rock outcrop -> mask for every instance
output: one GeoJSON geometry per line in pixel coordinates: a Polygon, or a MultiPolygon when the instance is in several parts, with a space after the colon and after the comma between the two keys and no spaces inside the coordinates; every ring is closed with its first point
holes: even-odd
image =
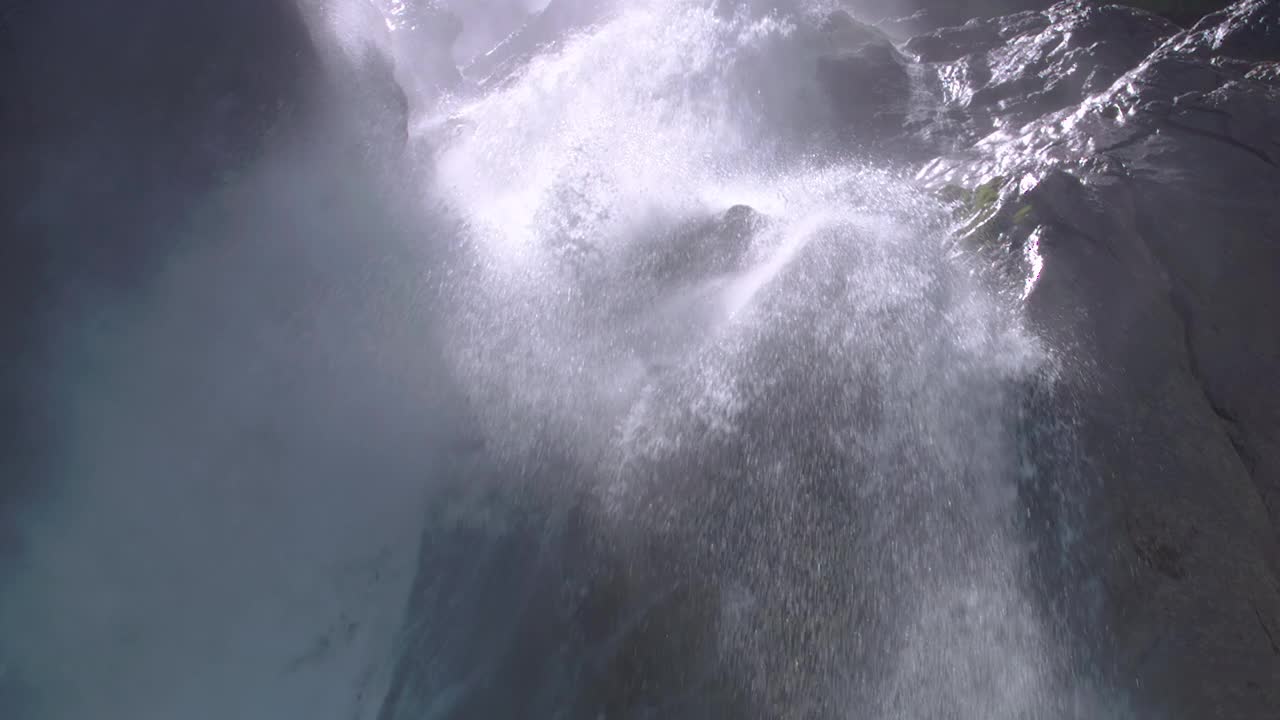
{"type": "Polygon", "coordinates": [[[941,157],[921,173],[929,184],[985,190],[987,196],[970,227],[986,227],[985,241],[1027,277],[1027,310],[1043,332],[1091,363],[1075,369],[1088,447],[1100,474],[1091,509],[1095,575],[1087,592],[1105,609],[1096,631],[1106,637],[1115,685],[1131,687],[1136,706],[1166,717],[1266,718],[1280,708],[1280,391],[1280,327],[1270,317],[1280,273],[1280,95],[1274,68],[1280,57],[1280,3],[1245,0],[1180,32],[1157,18],[1127,9],[1063,2],[1041,15],[997,19],[908,41],[919,57],[933,57],[939,77],[956,83],[949,100],[976,111],[964,120],[997,128],[967,149],[941,157]],[[992,55],[1033,47],[998,83],[971,69],[990,67],[992,55]],[[1002,85],[1019,89],[991,103],[977,99],[1002,85]],[[990,46],[1003,32],[1010,51],[990,46]]]}
{"type": "Polygon", "coordinates": [[[944,119],[925,123],[924,132],[965,146],[1001,127],[1017,127],[1046,114],[1078,103],[1084,98],[1102,90],[1148,55],[1158,44],[1178,30],[1171,22],[1147,13],[1119,5],[1058,4],[1043,12],[1029,12],[993,19],[972,21],[960,27],[943,29],[906,40],[903,48],[928,67],[926,85],[944,119]]]}

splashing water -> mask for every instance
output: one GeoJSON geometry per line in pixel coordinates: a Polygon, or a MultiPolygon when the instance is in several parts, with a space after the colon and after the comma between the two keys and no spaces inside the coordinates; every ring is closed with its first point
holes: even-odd
{"type": "MultiPolygon", "coordinates": [[[[678,587],[712,608],[673,632],[698,636],[698,651],[667,658],[683,680],[647,670],[651,695],[630,699],[662,717],[912,717],[1005,718],[1066,715],[1059,691],[1063,658],[1027,586],[1027,551],[1020,539],[1018,481],[1029,472],[1019,445],[1025,393],[1045,375],[1047,357],[1015,315],[944,253],[946,215],[934,202],[889,171],[821,157],[823,101],[811,82],[814,53],[823,49],[813,23],[825,6],[762,14],[717,12],[706,4],[671,0],[629,4],[473,96],[453,99],[423,126],[452,128],[438,143],[434,193],[460,228],[463,250],[452,282],[453,362],[494,459],[538,480],[535,494],[595,498],[613,552],[625,558],[628,587],[678,587]],[[556,468],[540,474],[527,468],[553,456],[556,468]]],[[[548,690],[549,685],[606,685],[626,660],[661,640],[635,640],[627,621],[658,626],[685,610],[640,603],[585,653],[604,679],[541,675],[535,697],[520,700],[529,716],[573,715],[593,690],[548,690]]],[[[419,684],[417,706],[394,690],[382,715],[391,718],[504,712],[478,695],[508,686],[500,669],[472,688],[441,649],[436,674],[402,670],[401,684],[419,684]]],[[[516,640],[496,640],[495,656],[534,652],[516,640]]],[[[427,618],[417,646],[445,641],[427,618]]],[[[424,617],[439,599],[417,598],[424,617]]],[[[449,614],[441,623],[483,622],[449,614]]]]}
{"type": "MultiPolygon", "coordinates": [[[[397,54],[394,74],[414,107],[408,149],[391,174],[347,167],[354,152],[324,135],[282,143],[204,198],[176,240],[162,227],[156,245],[179,247],[130,302],[101,308],[53,340],[50,404],[54,499],[24,522],[22,558],[0,598],[0,718],[419,720],[426,718],[955,718],[1100,717],[1076,692],[1078,660],[1036,587],[1024,489],[1071,444],[1028,405],[1052,381],[1052,358],[1020,323],[1017,292],[999,298],[948,250],[949,213],[896,169],[852,159],[833,142],[837,117],[813,70],[841,39],[817,28],[838,0],[777,2],[554,0],[561,33],[545,46],[511,42],[460,82],[424,2],[339,0],[312,3],[325,61],[339,68],[397,54]]],[[[358,101],[400,107],[373,88],[358,101]]]]}

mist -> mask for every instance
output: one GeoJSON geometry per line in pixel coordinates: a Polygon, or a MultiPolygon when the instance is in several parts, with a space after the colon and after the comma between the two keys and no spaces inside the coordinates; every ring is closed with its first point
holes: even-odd
{"type": "MultiPolygon", "coordinates": [[[[1241,638],[1261,698],[1269,654],[1266,548],[1220,568],[1196,538],[1252,533],[1231,548],[1263,547],[1268,507],[1232,515],[1267,468],[1266,447],[1208,377],[1222,367],[1196,333],[1227,321],[1202,313],[1158,243],[1193,225],[1148,212],[1177,204],[1140,183],[1183,144],[1223,139],[1197,125],[1123,136],[1177,102],[1126,110],[1129,94],[1155,92],[1141,74],[1200,61],[1196,43],[1231,43],[1267,9],[1250,0],[1199,35],[1145,11],[1064,1],[1049,9],[1020,0],[934,5],[923,0],[202,0],[191,4],[15,1],[1,8],[0,229],[6,237],[3,389],[12,398],[0,491],[0,718],[20,720],[420,720],[424,718],[1147,718],[1188,693],[1190,708],[1215,707],[1185,680],[1208,638],[1241,638]],[[1222,633],[1161,634],[1185,597],[1235,608],[1222,633]],[[1149,141],[1166,143],[1136,158],[1097,159],[1149,141]]],[[[1231,60],[1205,70],[1233,92],[1269,93],[1270,70],[1231,60]]],[[[1243,129],[1270,127],[1251,99],[1243,129]]],[[[1199,176],[1156,169],[1162,184],[1199,176]]]]}
{"type": "Polygon", "coordinates": [[[362,15],[317,8],[274,14],[261,44],[240,34],[241,6],[185,11],[159,4],[112,10],[49,5],[14,9],[29,35],[15,41],[17,55],[33,65],[29,143],[12,171],[22,204],[15,216],[37,290],[25,300],[24,359],[9,378],[31,414],[19,421],[32,439],[23,476],[6,479],[4,563],[0,615],[0,715],[11,719],[100,718],[353,717],[373,703],[412,578],[427,491],[456,429],[432,314],[436,238],[415,191],[416,170],[399,159],[405,140],[393,85],[378,75],[385,28],[351,23],[362,15]],[[264,107],[237,77],[258,72],[264,99],[282,87],[287,108],[264,107]],[[167,83],[188,99],[172,113],[158,113],[152,98],[167,83]],[[135,42],[135,56],[122,56],[96,38],[106,27],[135,42]],[[211,59],[228,64],[204,74],[182,71],[189,55],[195,68],[211,59]],[[337,82],[322,83],[308,62],[339,69],[337,82]],[[299,70],[282,74],[276,55],[302,55],[299,70]],[[185,24],[201,38],[193,49],[180,34],[185,24]],[[265,123],[265,140],[248,142],[255,129],[265,123]]]}

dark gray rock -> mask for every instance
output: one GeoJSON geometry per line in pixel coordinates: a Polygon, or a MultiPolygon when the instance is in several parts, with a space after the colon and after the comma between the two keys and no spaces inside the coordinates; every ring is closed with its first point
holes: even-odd
{"type": "Polygon", "coordinates": [[[904,50],[930,65],[928,89],[939,98],[942,110],[956,110],[961,121],[945,133],[965,144],[999,128],[1014,128],[1048,113],[1079,103],[1085,96],[1102,91],[1178,30],[1165,19],[1133,8],[1074,1],[1058,3],[1044,12],[1029,12],[988,20],[973,21],[960,28],[944,29],[906,41],[904,50]]]}
{"type": "MultiPolygon", "coordinates": [[[[1096,94],[932,164],[923,175],[932,182],[975,187],[994,180],[1003,188],[999,201],[1031,221],[1004,226],[1001,239],[1013,253],[1034,252],[1039,266],[1028,293],[1028,310],[1045,334],[1092,363],[1078,370],[1089,452],[1104,471],[1094,498],[1097,576],[1114,684],[1130,687],[1140,714],[1173,717],[1270,718],[1280,704],[1280,456],[1280,328],[1262,309],[1276,306],[1280,277],[1280,95],[1270,62],[1276,3],[1242,2],[1175,36],[1096,94]]],[[[1147,44],[1160,38],[1159,25],[1137,21],[1127,33],[1147,44]]]]}
{"type": "Polygon", "coordinates": [[[1219,55],[1250,60],[1280,60],[1280,5],[1271,0],[1252,0],[1237,3],[1203,18],[1195,25],[1180,44],[1185,48],[1198,48],[1219,55]]]}
{"type": "Polygon", "coordinates": [[[728,682],[716,653],[719,605],[714,577],[695,577],[673,566],[673,547],[659,540],[640,547],[629,538],[609,537],[598,502],[587,494],[567,506],[563,497],[540,497],[537,488],[564,487],[573,474],[572,465],[552,459],[532,468],[492,466],[485,472],[490,481],[457,486],[442,494],[421,541],[421,572],[408,601],[414,615],[404,631],[403,646],[378,720],[405,720],[430,715],[471,720],[505,717],[629,717],[651,713],[672,718],[745,717],[749,712],[744,696],[728,682]],[[531,490],[516,501],[497,481],[517,482],[531,490]]]}
{"type": "Polygon", "coordinates": [[[846,4],[859,16],[870,22],[882,22],[888,19],[922,13],[931,18],[930,23],[936,23],[930,30],[947,25],[961,25],[967,20],[975,18],[990,18],[1028,10],[1040,10],[1052,3],[1046,0],[846,0],[846,4]]]}
{"type": "Polygon", "coordinates": [[[797,41],[797,45],[819,49],[813,60],[816,66],[814,76],[821,99],[823,123],[833,128],[844,145],[871,154],[870,148],[886,141],[894,141],[895,149],[902,149],[902,129],[910,112],[913,88],[907,69],[908,61],[894,46],[888,35],[877,27],[860,22],[844,11],[830,13],[816,28],[804,28],[812,37],[797,41]]]}
{"type": "Polygon", "coordinates": [[[720,275],[740,269],[750,248],[753,234],[768,221],[749,206],[735,205],[717,217],[697,220],[683,224],[673,232],[658,238],[651,244],[640,248],[644,255],[632,261],[638,272],[660,283],[669,284],[675,281],[720,275]]]}
{"type": "MultiPolygon", "coordinates": [[[[360,409],[379,389],[355,389],[353,338],[373,326],[374,287],[395,293],[378,246],[395,254],[394,200],[379,174],[404,145],[403,97],[377,54],[334,65],[317,28],[293,1],[112,2],[5,2],[0,13],[0,156],[0,230],[4,251],[0,325],[5,405],[0,453],[0,585],[5,585],[5,627],[24,623],[23,610],[9,605],[10,591],[29,592],[22,575],[48,571],[99,590],[61,593],[64,602],[50,622],[79,629],[64,637],[116,636],[120,615],[99,612],[102,593],[115,594],[130,612],[159,600],[140,631],[78,668],[50,670],[38,657],[56,647],[60,634],[32,629],[0,643],[0,716],[13,719],[76,713],[65,697],[91,698],[107,676],[157,657],[157,635],[205,631],[237,612],[216,601],[218,568],[236,566],[250,546],[241,527],[227,543],[204,534],[220,524],[219,512],[192,498],[217,483],[217,461],[205,464],[198,456],[228,459],[257,488],[301,477],[297,498],[314,499],[318,466],[376,477],[407,467],[383,402],[360,409]],[[101,509],[104,547],[81,535],[71,543],[78,553],[100,553],[89,571],[39,560],[40,538],[70,528],[31,520],[35,510],[69,498],[139,501],[155,525],[144,542],[129,550],[127,510],[101,509]],[[302,415],[369,429],[383,422],[379,449],[340,447],[339,433],[298,421],[302,415]],[[87,438],[101,428],[148,435],[124,456],[97,455],[87,438]],[[347,328],[332,343],[284,318],[323,317],[347,328]],[[69,417],[101,391],[104,420],[85,432],[69,417]],[[180,539],[198,535],[218,548],[216,560],[180,539]],[[149,579],[125,581],[125,566],[110,567],[115,554],[149,579]],[[187,592],[205,607],[177,611],[175,597],[187,592]],[[293,466],[290,448],[310,448],[307,460],[293,466]],[[304,397],[315,403],[313,413],[291,404],[304,397]],[[280,393],[247,390],[259,380],[280,393]],[[169,504],[184,494],[191,513],[169,504]],[[181,454],[186,470],[167,463],[181,454]],[[149,483],[161,477],[169,491],[149,483]]],[[[106,701],[96,715],[136,715],[154,700],[135,696],[133,710],[106,701]]],[[[235,576],[268,604],[272,591],[239,573],[235,576]]],[[[169,668],[202,655],[164,655],[169,668]]]]}
{"type": "MultiPolygon", "coordinates": [[[[847,0],[860,14],[873,21],[892,25],[903,12],[929,19],[915,34],[927,32],[946,26],[958,26],[970,19],[983,19],[1003,16],[1025,11],[1041,11],[1053,5],[1054,0],[847,0]]],[[[1231,5],[1230,0],[1119,0],[1108,4],[1128,6],[1159,14],[1185,27],[1194,24],[1203,16],[1231,5]]]]}
{"type": "Polygon", "coordinates": [[[845,131],[864,141],[873,141],[877,138],[899,132],[905,120],[911,89],[907,72],[895,49],[885,44],[869,43],[855,49],[824,56],[818,59],[817,78],[835,112],[835,118],[845,131]]]}

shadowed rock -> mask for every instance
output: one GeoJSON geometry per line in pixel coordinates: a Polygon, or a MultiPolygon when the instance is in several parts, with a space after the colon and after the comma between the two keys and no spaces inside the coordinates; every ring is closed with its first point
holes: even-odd
{"type": "Polygon", "coordinates": [[[0,306],[0,341],[7,350],[0,364],[0,382],[14,402],[4,410],[4,476],[0,483],[0,560],[6,552],[10,503],[38,486],[52,419],[38,400],[38,379],[51,360],[40,355],[45,337],[67,306],[97,292],[131,288],[157,267],[171,248],[157,247],[156,230],[172,225],[197,193],[243,167],[265,149],[273,132],[283,135],[300,124],[312,107],[320,63],[307,28],[291,2],[199,2],[178,10],[168,3],[144,1],[122,5],[52,1],[7,3],[0,12],[0,138],[0,232],[5,248],[0,306]]]}
{"type": "Polygon", "coordinates": [[[941,30],[906,41],[904,49],[926,63],[938,63],[930,68],[930,91],[938,96],[942,110],[955,109],[954,125],[939,135],[973,141],[997,128],[1015,128],[1042,115],[1080,102],[1084,97],[1102,90],[1148,55],[1155,47],[1178,30],[1167,20],[1145,12],[1119,6],[1099,6],[1086,2],[1059,3],[1043,13],[1033,12],[969,23],[962,27],[941,30]]]}

